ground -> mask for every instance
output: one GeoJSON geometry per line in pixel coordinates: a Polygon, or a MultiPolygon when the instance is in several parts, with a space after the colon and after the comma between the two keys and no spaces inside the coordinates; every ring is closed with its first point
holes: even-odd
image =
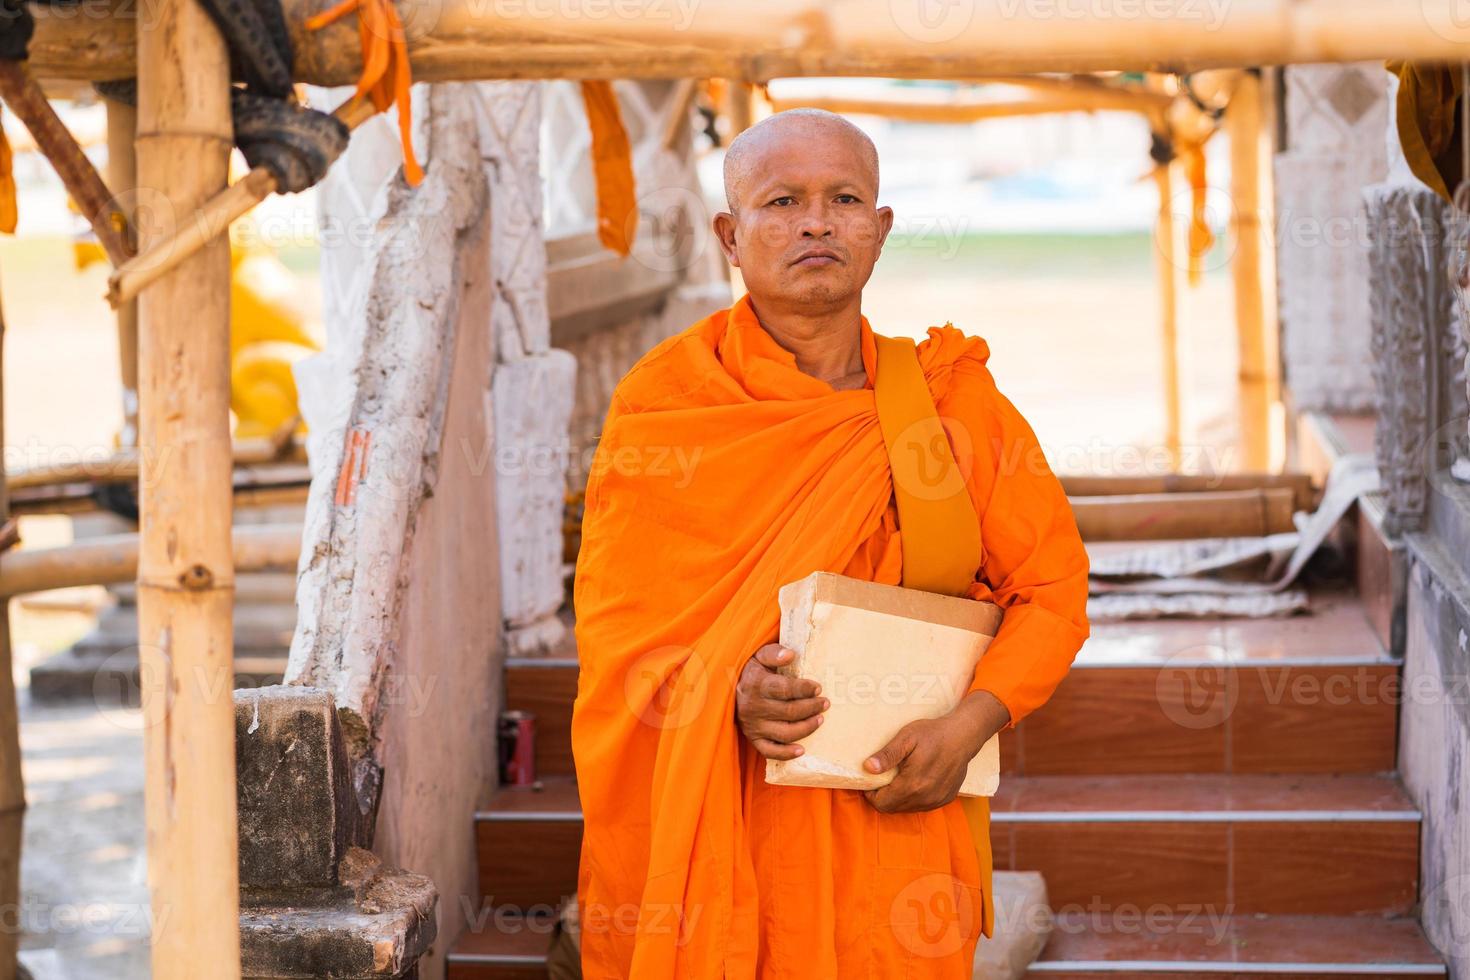
{"type": "MultiPolygon", "coordinates": [[[[987,339],[998,384],[1029,419],[1059,472],[1158,473],[1163,419],[1157,307],[1151,238],[1140,233],[1085,237],[985,235],[944,242],[893,243],[865,294],[865,311],[879,333],[922,335],[925,325],[946,321],[987,339]]],[[[88,704],[61,707],[32,705],[27,694],[28,667],[85,633],[91,617],[75,609],[106,600],[100,588],[11,603],[28,800],[23,876],[26,960],[39,980],[140,980],[148,975],[146,946],[147,900],[142,809],[141,714],[88,704]]],[[[75,273],[67,239],[31,237],[0,242],[0,287],[6,323],[4,359],[7,466],[12,468],[107,451],[121,421],[113,321],[103,301],[104,277],[101,268],[75,273]]],[[[1181,340],[1191,355],[1185,379],[1186,463],[1189,469],[1232,469],[1235,356],[1229,279],[1216,268],[1198,290],[1182,293],[1181,340]]],[[[71,539],[66,518],[25,520],[22,535],[28,546],[58,545],[71,539]]],[[[308,277],[302,288],[315,291],[309,254],[287,259],[308,277]]]]}

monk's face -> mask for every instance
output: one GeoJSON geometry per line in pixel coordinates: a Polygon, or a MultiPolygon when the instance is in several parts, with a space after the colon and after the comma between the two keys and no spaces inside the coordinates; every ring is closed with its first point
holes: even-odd
{"type": "Polygon", "coordinates": [[[713,223],[728,261],[741,270],[744,284],[758,307],[806,310],[848,303],[858,297],[871,275],[893,221],[891,208],[876,206],[877,178],[870,146],[867,153],[854,135],[834,126],[804,121],[787,125],[765,136],[742,156],[740,173],[731,190],[734,212],[720,212],[713,223]]]}

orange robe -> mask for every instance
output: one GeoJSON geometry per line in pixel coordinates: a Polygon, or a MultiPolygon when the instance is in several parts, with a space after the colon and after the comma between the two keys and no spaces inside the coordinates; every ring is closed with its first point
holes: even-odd
{"type": "MultiPolygon", "coordinates": [[[[778,587],[820,569],[899,584],[901,557],[890,471],[871,388],[877,354],[867,318],[859,325],[868,387],[841,391],[796,369],[794,357],[759,326],[747,296],[653,348],[625,377],[614,394],[590,477],[574,594],[581,673],[571,732],[585,824],[578,893],[585,977],[642,980],[724,978],[966,978],[982,927],[982,870],[958,801],[925,813],[879,814],[859,792],[771,786],[733,719],[734,682],[750,655],[779,635],[778,587]]],[[[1086,636],[1087,561],[1067,499],[1024,419],[993,384],[986,342],[947,325],[930,329],[917,354],[981,520],[983,562],[968,595],[1002,605],[1005,619],[976,672],[973,688],[991,691],[1011,710],[1011,726],[1050,697],[1086,636]]]]}

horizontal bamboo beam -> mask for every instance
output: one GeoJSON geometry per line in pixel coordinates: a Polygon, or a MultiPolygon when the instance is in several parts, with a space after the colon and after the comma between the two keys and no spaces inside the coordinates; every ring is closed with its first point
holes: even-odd
{"type": "MultiPolygon", "coordinates": [[[[1070,0],[980,0],[951,7],[932,25],[888,0],[705,0],[695,5],[649,0],[593,5],[488,4],[480,0],[444,0],[404,9],[415,77],[435,81],[491,78],[724,77],[754,81],[803,76],[861,76],[955,78],[1007,73],[1173,70],[1289,63],[1344,62],[1393,58],[1459,61],[1470,43],[1470,26],[1458,21],[1455,0],[1155,0],[1147,4],[1081,5],[1070,0]]],[[[30,66],[37,76],[93,80],[131,77],[135,72],[134,18],[141,5],[119,0],[111,15],[103,4],[35,5],[37,27],[30,49],[30,66]]],[[[360,72],[359,32],[349,16],[315,33],[304,30],[305,18],[326,6],[322,0],[283,0],[299,81],[322,85],[351,84],[360,72]]]]}
{"type": "MultiPolygon", "coordinates": [[[[122,534],[96,537],[54,548],[13,550],[0,557],[0,597],[6,598],[27,593],[89,585],[130,583],[136,578],[139,552],[139,534],[122,534]]],[[[255,571],[295,571],[298,562],[302,530],[299,525],[241,525],[233,529],[233,567],[236,572],[255,571]]]]}
{"type": "Polygon", "coordinates": [[[1111,111],[1158,112],[1171,101],[1168,97],[1152,93],[1078,91],[1050,94],[1019,100],[981,100],[967,97],[962,99],[856,98],[840,96],[776,97],[771,98],[772,109],[777,112],[799,107],[818,108],[837,113],[869,115],[904,121],[943,124],[962,124],[994,119],[1071,112],[1111,111]]]}
{"type": "MultiPolygon", "coordinates": [[[[26,490],[42,487],[85,482],[96,483],[116,483],[137,480],[143,468],[139,449],[127,448],[95,460],[74,460],[6,470],[6,481],[11,490],[26,490]]],[[[280,444],[266,436],[235,440],[233,447],[233,462],[236,467],[248,467],[270,463],[305,463],[307,459],[304,445],[294,440],[288,444],[280,444]]],[[[164,465],[168,460],[161,460],[148,465],[164,465]]]]}

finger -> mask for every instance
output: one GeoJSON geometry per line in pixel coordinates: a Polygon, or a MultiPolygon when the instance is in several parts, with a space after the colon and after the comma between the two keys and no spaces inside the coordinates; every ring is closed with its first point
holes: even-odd
{"type": "Polygon", "coordinates": [[[796,678],[780,674],[769,673],[759,677],[756,689],[758,694],[763,697],[776,700],[796,700],[816,697],[820,692],[820,686],[814,681],[808,679],[796,678]]]}
{"type": "Polygon", "coordinates": [[[909,796],[904,786],[895,786],[896,780],[884,786],[866,791],[865,795],[871,805],[881,813],[892,813],[903,812],[908,808],[909,796]]]}
{"type": "Polygon", "coordinates": [[[796,723],[769,720],[752,723],[749,728],[755,737],[783,743],[794,743],[811,734],[822,724],[823,716],[817,715],[809,719],[796,723]]]}
{"type": "Polygon", "coordinates": [[[863,763],[869,773],[882,773],[897,766],[914,751],[917,741],[910,726],[904,726],[887,744],[863,763]]]}
{"type": "Polygon", "coordinates": [[[787,761],[797,758],[805,752],[802,746],[786,744],[762,738],[755,738],[750,740],[752,745],[764,758],[782,761],[787,761]]]}
{"type": "Polygon", "coordinates": [[[759,649],[754,656],[757,662],[772,670],[788,664],[793,660],[795,652],[778,644],[767,644],[759,649]]]}
{"type": "Polygon", "coordinates": [[[815,716],[819,717],[830,705],[826,699],[818,698],[810,698],[790,701],[760,698],[751,701],[747,714],[755,719],[785,722],[803,722],[815,716]]]}

